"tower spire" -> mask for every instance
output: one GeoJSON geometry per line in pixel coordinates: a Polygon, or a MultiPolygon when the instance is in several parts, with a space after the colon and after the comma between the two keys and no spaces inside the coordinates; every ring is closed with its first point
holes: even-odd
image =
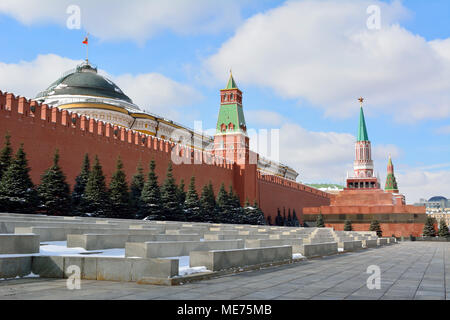
{"type": "Polygon", "coordinates": [[[387,168],[387,174],[385,187],[385,191],[394,193],[398,193],[399,191],[394,172],[394,167],[393,165],[391,156],[389,154],[389,158],[387,168]]]}
{"type": "Polygon", "coordinates": [[[363,108],[363,104],[364,98],[360,97],[358,100],[360,103],[360,116],[359,123],[358,136],[358,140],[356,141],[369,141],[365,120],[363,108]]]}
{"type": "Polygon", "coordinates": [[[230,68],[230,76],[228,81],[227,86],[225,89],[229,90],[230,89],[238,89],[237,85],[234,79],[232,74],[232,70],[230,68]]]}

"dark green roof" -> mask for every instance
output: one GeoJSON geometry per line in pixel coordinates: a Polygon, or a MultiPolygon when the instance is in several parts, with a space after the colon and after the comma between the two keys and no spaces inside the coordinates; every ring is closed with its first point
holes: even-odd
{"type": "Polygon", "coordinates": [[[38,94],[36,98],[55,95],[84,95],[109,98],[123,100],[132,104],[132,100],[126,95],[122,91],[116,84],[102,76],[97,74],[97,69],[87,64],[79,65],[73,72],[70,72],[53,83],[44,91],[38,94]]]}
{"type": "Polygon", "coordinates": [[[356,141],[369,141],[364,114],[363,109],[361,106],[360,113],[359,127],[358,134],[358,140],[356,141]]]}
{"type": "Polygon", "coordinates": [[[227,133],[246,132],[246,123],[242,106],[237,104],[230,104],[228,105],[221,105],[218,118],[217,125],[216,129],[217,133],[227,133]],[[224,132],[221,131],[222,124],[224,124],[227,126],[227,130],[224,132]],[[229,123],[233,124],[233,130],[229,130],[229,123]]]}
{"type": "Polygon", "coordinates": [[[238,88],[236,83],[231,73],[230,72],[230,77],[228,81],[226,89],[236,89],[238,88]]]}
{"type": "Polygon", "coordinates": [[[386,179],[385,190],[398,190],[398,186],[394,174],[390,173],[391,174],[388,174],[386,179]]]}

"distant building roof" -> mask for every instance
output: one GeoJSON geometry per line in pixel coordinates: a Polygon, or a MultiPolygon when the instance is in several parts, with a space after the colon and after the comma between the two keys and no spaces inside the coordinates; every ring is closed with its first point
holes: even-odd
{"type": "Polygon", "coordinates": [[[431,198],[427,201],[430,202],[434,202],[447,201],[448,199],[442,196],[435,196],[431,198]]]}

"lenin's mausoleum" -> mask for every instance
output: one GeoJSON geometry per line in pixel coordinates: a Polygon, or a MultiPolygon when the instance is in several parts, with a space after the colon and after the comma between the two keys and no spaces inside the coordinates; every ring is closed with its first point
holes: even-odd
{"type": "Polygon", "coordinates": [[[384,236],[404,236],[421,234],[425,218],[425,207],[406,206],[404,196],[399,194],[391,160],[389,160],[386,188],[382,191],[378,179],[373,176],[373,161],[362,106],[359,132],[355,153],[354,177],[348,177],[346,188],[336,196],[296,182],[298,173],[290,167],[267,159],[249,149],[249,139],[244,115],[242,92],[231,75],[225,89],[220,90],[220,105],[216,133],[211,137],[164,118],[142,110],[111,81],[97,73],[97,68],[86,62],[67,72],[32,100],[0,92],[0,126],[2,136],[9,132],[14,150],[23,142],[31,170],[33,183],[38,184],[42,173],[51,165],[55,149],[59,150],[61,166],[69,183],[73,186],[85,154],[98,155],[108,181],[115,169],[116,160],[120,155],[128,180],[135,172],[140,161],[145,169],[153,158],[156,163],[156,172],[162,184],[169,160],[174,162],[173,173],[178,183],[181,179],[188,181],[195,174],[197,189],[212,181],[216,194],[222,183],[233,188],[237,193],[242,204],[247,200],[258,203],[269,223],[274,224],[278,209],[296,210],[300,222],[313,222],[321,212],[327,226],[341,231],[345,220],[351,220],[354,230],[368,230],[371,220],[379,220],[384,236]]]}

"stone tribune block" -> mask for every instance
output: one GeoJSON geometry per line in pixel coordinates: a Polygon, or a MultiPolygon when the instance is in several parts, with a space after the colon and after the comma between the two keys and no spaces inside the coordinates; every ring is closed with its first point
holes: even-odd
{"type": "Polygon", "coordinates": [[[31,234],[0,234],[0,254],[26,254],[39,253],[40,246],[39,235],[31,234]]]}
{"type": "Polygon", "coordinates": [[[56,256],[32,256],[32,272],[38,275],[42,278],[64,278],[64,257],[56,256]]]}
{"type": "Polygon", "coordinates": [[[132,263],[129,259],[119,258],[102,258],[97,260],[97,280],[116,281],[121,281],[128,282],[132,280],[132,263]]]}
{"type": "Polygon", "coordinates": [[[16,257],[0,258],[0,278],[14,278],[18,276],[21,277],[31,274],[31,266],[32,256],[27,257],[16,257]]]}

